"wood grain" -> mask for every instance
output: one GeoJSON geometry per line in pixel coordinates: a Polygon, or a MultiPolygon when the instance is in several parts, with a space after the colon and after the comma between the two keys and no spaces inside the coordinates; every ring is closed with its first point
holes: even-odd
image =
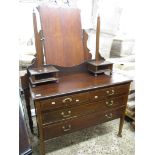
{"type": "Polygon", "coordinates": [[[31,88],[31,93],[32,97],[34,100],[43,99],[51,97],[61,96],[74,93],[87,92],[85,91],[99,89],[107,87],[114,86],[121,84],[128,84],[132,81],[130,80],[124,76],[122,76],[118,74],[113,74],[113,76],[101,75],[95,78],[94,77],[94,76],[86,72],[82,72],[80,73],[75,73],[65,74],[60,77],[59,83],[46,84],[41,86],[38,86],[34,88],[31,88]],[[36,95],[39,94],[40,94],[40,96],[36,95]]]}
{"type": "Polygon", "coordinates": [[[75,66],[80,64],[85,61],[84,60],[84,53],[82,36],[81,25],[80,13],[79,9],[73,8],[60,8],[43,5],[38,8],[40,14],[43,33],[45,39],[44,41],[46,64],[50,64],[67,67],[75,66]]]}
{"type": "Polygon", "coordinates": [[[54,111],[47,111],[42,113],[43,120],[43,124],[45,125],[62,121],[74,118],[81,116],[82,116],[96,112],[100,111],[104,111],[111,110],[113,108],[118,107],[124,105],[125,107],[126,101],[126,96],[119,96],[121,97],[117,97],[110,99],[105,100],[98,102],[86,102],[86,104],[77,104],[75,103],[72,107],[66,108],[65,107],[53,110],[54,111]]]}
{"type": "Polygon", "coordinates": [[[46,138],[43,140],[47,140],[51,138],[59,136],[73,132],[81,129],[90,127],[91,126],[96,125],[100,123],[106,122],[120,117],[122,114],[124,110],[124,107],[120,108],[117,108],[117,110],[115,109],[108,111],[102,111],[89,115],[88,115],[84,117],[80,117],[76,119],[66,120],[68,121],[58,123],[53,125],[48,125],[50,126],[43,127],[43,132],[45,136],[44,138],[46,138]],[[108,114],[112,114],[112,117],[110,118],[108,118],[104,115],[110,115],[108,114]],[[65,127],[66,131],[62,128],[65,127]]]}

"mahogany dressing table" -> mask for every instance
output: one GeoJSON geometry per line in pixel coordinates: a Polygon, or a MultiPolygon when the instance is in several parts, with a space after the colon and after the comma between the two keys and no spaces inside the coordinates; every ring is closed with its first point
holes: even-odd
{"type": "MultiPolygon", "coordinates": [[[[42,67],[43,68],[53,67],[59,70],[58,75],[59,80],[57,82],[53,81],[49,81],[49,78],[44,76],[40,78],[43,82],[33,85],[30,80],[29,86],[30,94],[35,106],[37,122],[39,131],[40,147],[40,154],[44,155],[46,151],[44,142],[52,138],[66,134],[95,125],[115,119],[120,118],[118,136],[121,136],[129,90],[131,80],[121,75],[114,73],[107,75],[103,73],[96,76],[88,70],[88,64],[91,60],[91,55],[86,47],[87,37],[86,33],[81,29],[80,11],[76,8],[59,7],[47,5],[42,5],[38,7],[42,30],[38,32],[36,14],[33,13],[34,30],[36,50],[37,52],[35,61],[28,69],[28,74],[31,79],[32,70],[42,67]],[[43,58],[45,55],[45,62],[43,58]],[[46,78],[44,82],[44,77],[46,78]]],[[[112,69],[112,64],[107,62],[100,57],[105,64],[109,64],[108,69],[112,69]]],[[[39,71],[42,72],[42,69],[39,71]]]]}

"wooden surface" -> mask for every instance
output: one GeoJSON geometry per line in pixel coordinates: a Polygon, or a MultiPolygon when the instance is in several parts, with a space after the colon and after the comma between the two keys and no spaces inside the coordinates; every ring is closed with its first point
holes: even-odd
{"type": "MultiPolygon", "coordinates": [[[[56,110],[49,110],[50,108],[43,112],[42,115],[43,119],[43,123],[44,125],[53,124],[59,122],[61,122],[63,118],[65,121],[65,118],[74,118],[87,115],[88,114],[90,114],[96,111],[106,111],[111,109],[112,108],[118,108],[116,107],[125,105],[126,101],[126,97],[122,95],[122,96],[117,97],[113,99],[108,99],[100,100],[99,102],[95,101],[95,98],[93,104],[90,100],[90,104],[88,101],[83,102],[83,104],[81,103],[74,103],[74,105],[82,105],[80,106],[72,106],[74,107],[69,106],[66,108],[65,109],[63,105],[62,108],[55,111],[56,110]],[[85,103],[89,103],[89,105],[87,104],[85,103]]],[[[47,105],[43,103],[42,108],[44,104],[45,105],[47,105]]],[[[94,97],[92,94],[92,98],[94,97]]]]}
{"type": "Polygon", "coordinates": [[[102,111],[94,113],[93,113],[90,115],[86,115],[85,117],[81,117],[73,119],[67,120],[65,122],[61,122],[56,124],[46,126],[43,128],[44,138],[45,141],[54,137],[60,136],[65,134],[73,132],[81,129],[90,127],[91,126],[96,125],[100,123],[106,122],[120,117],[121,116],[123,111],[125,108],[123,107],[119,109],[115,109],[114,111],[110,111],[106,112],[102,111]],[[111,115],[112,113],[112,117],[111,118],[107,118],[106,116],[111,115]]]}
{"type": "Polygon", "coordinates": [[[59,70],[52,66],[48,66],[44,67],[43,66],[35,68],[30,68],[29,71],[31,75],[35,75],[49,73],[58,72],[59,70]]]}
{"type": "Polygon", "coordinates": [[[30,143],[29,136],[28,138],[28,133],[25,120],[23,110],[22,104],[20,102],[19,107],[19,155],[31,155],[32,153],[32,149],[30,143]]]}
{"type": "Polygon", "coordinates": [[[49,82],[57,82],[59,79],[55,77],[52,77],[44,79],[34,80],[31,78],[30,79],[31,84],[34,85],[35,88],[36,84],[41,84],[49,82]]]}
{"type": "Polygon", "coordinates": [[[98,74],[106,74],[111,75],[112,73],[113,63],[105,61],[106,60],[100,60],[102,59],[98,60],[91,60],[87,62],[88,64],[88,70],[96,76],[98,76],[98,74]]]}
{"type": "Polygon", "coordinates": [[[122,131],[124,119],[128,96],[130,83],[132,81],[121,75],[117,74],[113,74],[112,76],[102,75],[95,77],[87,72],[73,72],[66,74],[61,74],[59,83],[47,84],[33,88],[31,88],[31,95],[34,101],[36,112],[40,138],[40,154],[44,155],[46,151],[44,142],[49,139],[76,131],[82,129],[105,122],[118,118],[120,118],[120,123],[119,127],[118,136],[122,136],[122,131]]]}
{"type": "Polygon", "coordinates": [[[87,46],[88,36],[87,32],[84,30],[83,31],[83,43],[84,49],[84,53],[85,57],[84,55],[85,58],[83,59],[88,60],[92,59],[92,53],[91,55],[90,51],[87,46]]]}
{"type": "Polygon", "coordinates": [[[112,63],[107,61],[99,60],[98,61],[94,60],[91,60],[86,63],[93,65],[94,66],[110,65],[114,64],[112,63]]]}
{"type": "MultiPolygon", "coordinates": [[[[42,29],[43,34],[41,39],[44,44],[46,60],[46,64],[53,65],[60,70],[59,83],[48,83],[34,87],[34,88],[30,86],[30,93],[35,106],[37,123],[39,131],[40,149],[40,155],[45,155],[45,146],[44,142],[52,138],[76,131],[82,129],[118,118],[120,118],[120,122],[118,135],[121,136],[129,90],[131,80],[119,74],[114,73],[110,76],[102,74],[96,77],[89,73],[86,62],[91,56],[88,52],[84,53],[85,48],[82,47],[86,45],[87,36],[84,32],[82,37],[80,14],[79,9],[56,7],[42,5],[38,9],[40,13],[42,29]]],[[[112,70],[112,64],[106,64],[110,66],[107,68],[112,70]]]]}
{"type": "Polygon", "coordinates": [[[45,50],[46,64],[50,64],[67,67],[75,66],[80,64],[84,62],[84,53],[82,35],[81,25],[80,10],[75,8],[61,8],[53,7],[45,5],[43,5],[38,8],[40,15],[41,19],[41,23],[44,37],[44,44],[45,50]]]}
{"type": "Polygon", "coordinates": [[[100,16],[98,16],[97,21],[96,35],[96,46],[95,59],[97,61],[100,59],[99,48],[100,39],[99,41],[100,35],[100,16]]]}
{"type": "Polygon", "coordinates": [[[122,76],[118,74],[113,73],[113,76],[101,75],[100,75],[97,77],[95,77],[87,72],[76,73],[76,72],[74,73],[66,74],[61,76],[59,82],[59,83],[46,84],[41,86],[38,86],[34,88],[31,88],[31,93],[33,101],[34,100],[51,97],[60,96],[73,93],[76,92],[81,92],[89,90],[94,89],[111,86],[112,85],[127,83],[131,81],[132,80],[130,80],[124,76],[122,76]]]}
{"type": "Polygon", "coordinates": [[[30,80],[29,82],[29,77],[27,73],[27,70],[22,70],[24,71],[20,71],[19,74],[20,78],[19,76],[20,84],[20,86],[24,94],[24,97],[26,105],[29,122],[29,124],[32,134],[33,132],[33,122],[31,116],[31,112],[30,99],[30,95],[29,84],[30,80]]]}

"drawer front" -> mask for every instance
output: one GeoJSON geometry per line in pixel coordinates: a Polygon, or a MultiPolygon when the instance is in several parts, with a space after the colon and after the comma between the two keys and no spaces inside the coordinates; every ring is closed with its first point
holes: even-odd
{"type": "Polygon", "coordinates": [[[89,93],[87,92],[85,93],[80,93],[72,95],[65,96],[61,97],[57,97],[52,99],[48,99],[40,101],[41,106],[41,110],[44,111],[52,109],[61,107],[65,107],[76,104],[87,102],[89,101],[89,93]]]}
{"type": "Polygon", "coordinates": [[[68,108],[55,111],[53,111],[43,112],[42,115],[43,124],[56,123],[54,122],[62,121],[67,119],[74,118],[91,113],[98,111],[102,111],[109,110],[112,108],[121,106],[126,104],[126,96],[122,96],[111,99],[108,99],[101,101],[88,104],[86,104],[78,106],[72,108],[68,108]]]}
{"type": "Polygon", "coordinates": [[[100,112],[93,114],[88,115],[86,116],[73,119],[63,122],[47,126],[43,127],[43,131],[44,139],[47,140],[51,138],[63,135],[67,133],[70,133],[78,130],[81,129],[89,127],[93,125],[96,125],[100,123],[108,121],[121,117],[125,109],[125,107],[121,107],[123,108],[119,108],[111,110],[104,112],[100,112]]]}
{"type": "Polygon", "coordinates": [[[112,97],[123,94],[128,94],[129,90],[129,84],[124,84],[126,85],[122,85],[110,87],[94,91],[91,91],[90,94],[90,101],[98,101],[108,97],[112,97]]]}

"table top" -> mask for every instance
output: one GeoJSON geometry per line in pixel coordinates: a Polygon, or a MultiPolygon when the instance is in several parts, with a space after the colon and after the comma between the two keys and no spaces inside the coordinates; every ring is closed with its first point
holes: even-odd
{"type": "Polygon", "coordinates": [[[114,63],[102,60],[91,60],[86,63],[91,64],[95,66],[99,66],[112,64],[114,63]]]}
{"type": "Polygon", "coordinates": [[[46,84],[34,87],[33,89],[31,86],[30,90],[33,101],[34,100],[42,99],[50,97],[62,96],[68,94],[76,93],[78,92],[82,92],[99,88],[102,88],[114,85],[127,83],[132,81],[132,80],[122,75],[115,73],[112,74],[112,76],[101,74],[103,75],[99,75],[96,77],[88,72],[77,72],[75,73],[65,74],[60,76],[60,79],[58,83],[54,83],[46,84]]]}
{"type": "Polygon", "coordinates": [[[33,68],[29,69],[30,74],[33,75],[37,75],[47,73],[57,72],[60,71],[53,66],[45,66],[47,67],[43,66],[45,67],[41,67],[33,68]]]}

